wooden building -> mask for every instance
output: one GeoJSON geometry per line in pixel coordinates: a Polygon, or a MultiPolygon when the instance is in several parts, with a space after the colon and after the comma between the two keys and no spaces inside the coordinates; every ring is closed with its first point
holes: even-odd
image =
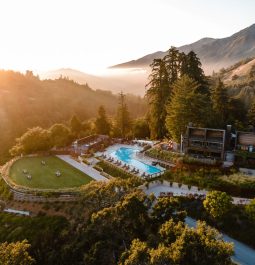
{"type": "Polygon", "coordinates": [[[235,146],[235,160],[237,164],[243,164],[246,166],[255,166],[255,133],[253,132],[245,132],[237,131],[236,135],[235,146]]]}
{"type": "Polygon", "coordinates": [[[188,126],[186,134],[183,138],[183,149],[184,153],[195,156],[200,157],[212,158],[217,159],[223,160],[224,156],[226,136],[226,132],[225,130],[206,128],[200,128],[188,126]]]}

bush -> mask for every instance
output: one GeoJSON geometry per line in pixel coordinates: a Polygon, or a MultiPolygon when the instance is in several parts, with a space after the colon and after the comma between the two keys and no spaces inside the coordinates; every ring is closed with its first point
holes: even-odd
{"type": "Polygon", "coordinates": [[[116,177],[123,178],[123,179],[128,178],[134,176],[130,173],[126,172],[123,170],[116,167],[115,166],[108,163],[104,161],[101,161],[96,165],[100,168],[106,173],[112,176],[112,177],[116,177]]]}
{"type": "Polygon", "coordinates": [[[175,163],[179,160],[178,159],[182,158],[182,156],[181,154],[169,151],[162,150],[155,148],[151,148],[151,149],[145,152],[145,154],[151,157],[156,158],[170,162],[175,163]]]}
{"type": "Polygon", "coordinates": [[[98,166],[99,165],[94,165],[93,168],[100,172],[104,172],[103,171],[102,167],[98,166]]]}

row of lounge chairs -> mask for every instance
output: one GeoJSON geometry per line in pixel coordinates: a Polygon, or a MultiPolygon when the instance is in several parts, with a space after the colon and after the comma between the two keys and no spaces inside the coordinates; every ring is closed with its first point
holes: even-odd
{"type": "Polygon", "coordinates": [[[133,174],[138,174],[140,173],[139,169],[134,168],[130,169],[132,168],[127,164],[121,164],[124,163],[118,160],[114,160],[114,158],[110,157],[107,158],[107,156],[103,154],[101,157],[107,161],[119,167],[120,167],[125,170],[133,174]]]}
{"type": "Polygon", "coordinates": [[[160,197],[173,197],[174,193],[173,195],[173,192],[160,192],[159,198],[160,197]]]}
{"type": "MultiPolygon", "coordinates": [[[[185,196],[192,199],[192,198],[196,199],[200,199],[201,200],[205,199],[206,195],[200,194],[194,193],[196,194],[190,193],[184,193],[182,192],[177,195],[181,196],[185,196]]],[[[160,197],[173,197],[174,195],[174,193],[172,192],[160,192],[159,198],[160,197]]]]}

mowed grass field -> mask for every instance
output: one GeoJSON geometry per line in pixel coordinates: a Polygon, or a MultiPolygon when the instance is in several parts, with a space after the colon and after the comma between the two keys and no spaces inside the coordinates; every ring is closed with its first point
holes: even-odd
{"type": "Polygon", "coordinates": [[[54,156],[41,156],[37,157],[28,157],[22,158],[18,160],[11,166],[10,171],[10,177],[13,182],[19,185],[32,188],[49,189],[54,189],[69,188],[78,187],[85,184],[89,183],[92,179],[92,178],[58,158],[54,156]],[[29,175],[31,175],[32,179],[28,179],[26,174],[23,173],[23,170],[27,170],[29,175]],[[56,171],[60,171],[61,176],[55,176],[56,171]],[[45,161],[45,165],[41,165],[41,161],[45,161]]]}

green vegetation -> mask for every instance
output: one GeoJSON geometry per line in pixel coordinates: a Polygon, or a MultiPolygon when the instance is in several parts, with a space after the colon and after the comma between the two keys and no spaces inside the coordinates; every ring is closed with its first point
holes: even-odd
{"type": "Polygon", "coordinates": [[[54,189],[69,188],[78,187],[88,183],[92,180],[91,178],[82,172],[56,157],[48,157],[40,156],[38,157],[25,157],[18,160],[11,166],[10,171],[10,179],[18,185],[27,187],[31,188],[46,189],[54,189]],[[60,171],[61,175],[56,177],[56,171],[60,171]],[[27,175],[23,173],[23,169],[28,171],[27,175]],[[31,175],[31,179],[26,178],[28,174],[31,175]],[[45,161],[45,165],[41,165],[41,161],[45,161]]]}
{"type": "Polygon", "coordinates": [[[168,162],[176,163],[178,161],[183,157],[182,155],[174,152],[162,150],[158,148],[152,148],[146,151],[146,155],[150,156],[151,157],[156,158],[167,161],[168,162]]]}
{"type": "Polygon", "coordinates": [[[245,206],[245,211],[251,221],[255,221],[255,199],[253,199],[249,204],[245,206]]]}
{"type": "Polygon", "coordinates": [[[203,203],[204,207],[213,218],[218,219],[222,219],[232,207],[232,197],[228,195],[224,192],[216,191],[210,191],[206,196],[206,198],[203,203]]]}
{"type": "Polygon", "coordinates": [[[7,265],[30,265],[34,264],[34,258],[33,260],[31,256],[29,256],[28,250],[30,246],[27,242],[25,240],[21,242],[11,243],[9,244],[5,242],[5,243],[0,244],[0,264],[7,265]]]}
{"type": "MultiPolygon", "coordinates": [[[[9,242],[7,243],[22,241],[26,239],[31,246],[27,250],[27,243],[18,244],[20,251],[16,255],[23,254],[27,255],[24,250],[28,251],[31,257],[36,260],[36,264],[44,265],[45,264],[49,265],[58,264],[65,264],[67,265],[72,264],[68,254],[63,250],[61,252],[63,256],[59,255],[61,247],[65,241],[67,243],[70,226],[65,218],[59,217],[40,216],[31,218],[27,217],[22,217],[4,213],[0,213],[0,242],[9,242]]],[[[16,244],[8,246],[10,250],[17,245],[16,244]]],[[[12,264],[23,264],[20,259],[19,263],[9,263],[12,264]]],[[[29,262],[24,264],[30,264],[29,262]]]]}
{"type": "MultiPolygon", "coordinates": [[[[209,264],[213,265],[224,264],[232,264],[230,258],[233,253],[232,245],[222,241],[217,231],[200,222],[196,229],[190,229],[184,224],[185,210],[189,212],[193,210],[193,215],[196,215],[196,210],[192,208],[197,201],[192,202],[185,198],[161,198],[156,201],[154,196],[148,196],[135,187],[141,186],[141,179],[134,177],[125,179],[116,178],[106,182],[92,182],[82,187],[80,199],[75,204],[66,205],[69,209],[69,221],[62,217],[52,216],[23,217],[0,213],[0,243],[7,241],[8,243],[20,241],[26,239],[31,246],[27,253],[40,265],[59,265],[79,265],[83,264],[90,265],[145,264],[155,265],[162,264],[185,265],[197,265],[199,260],[199,264],[209,264]]],[[[198,213],[207,213],[200,202],[200,209],[198,213]]],[[[45,210],[52,205],[48,204],[45,210]]]]}
{"type": "Polygon", "coordinates": [[[130,134],[130,131],[132,127],[131,124],[130,113],[129,113],[127,105],[125,101],[125,95],[121,92],[119,95],[119,105],[117,111],[116,119],[114,129],[114,133],[115,135],[120,137],[125,138],[130,134]]]}
{"type": "Polygon", "coordinates": [[[175,202],[170,201],[169,203],[163,203],[149,214],[148,210],[154,202],[154,197],[148,197],[140,191],[135,191],[126,195],[113,206],[102,209],[96,213],[92,214],[90,222],[85,233],[87,241],[87,251],[84,257],[84,261],[86,265],[99,264],[111,265],[114,264],[149,264],[153,265],[160,264],[158,260],[170,262],[165,264],[178,264],[182,265],[191,264],[198,264],[198,257],[202,264],[210,264],[214,265],[219,264],[219,260],[224,264],[231,264],[230,256],[233,252],[232,245],[224,242],[220,240],[217,232],[204,224],[200,224],[197,229],[191,229],[185,226],[183,222],[183,215],[177,216],[175,211],[173,214],[165,208],[170,204],[174,207],[175,202]],[[167,212],[166,218],[170,218],[165,222],[162,218],[162,212],[167,212]],[[215,253],[212,255],[207,255],[207,253],[215,253]],[[115,252],[114,258],[111,254],[115,252]]]}
{"type": "MultiPolygon", "coordinates": [[[[212,77],[205,77],[202,69],[200,60],[194,52],[186,54],[179,52],[176,48],[172,47],[163,59],[155,59],[151,65],[151,72],[147,86],[146,96],[149,103],[149,111],[148,115],[149,119],[150,134],[152,139],[162,139],[165,137],[172,137],[175,141],[180,142],[180,135],[184,133],[187,125],[190,123],[195,126],[218,128],[225,128],[227,124],[233,124],[235,129],[244,130],[249,129],[249,122],[251,114],[247,115],[247,112],[254,100],[254,89],[250,91],[249,96],[242,97],[230,92],[232,90],[227,88],[221,80],[222,75],[215,75],[212,77]],[[249,101],[249,105],[244,102],[244,98],[249,101]]],[[[253,112],[251,107],[250,113],[253,112]]]]}
{"type": "Polygon", "coordinates": [[[187,75],[183,75],[183,77],[178,80],[174,83],[171,98],[169,103],[166,107],[167,112],[166,121],[166,127],[169,133],[176,142],[180,142],[181,134],[185,133],[188,123],[192,121],[196,126],[200,127],[204,127],[208,123],[207,119],[209,111],[207,98],[206,94],[200,92],[200,85],[194,80],[187,75]]]}
{"type": "MultiPolygon", "coordinates": [[[[61,78],[54,80],[41,80],[32,73],[22,74],[17,72],[0,70],[0,91],[1,95],[0,102],[0,114],[2,112],[0,128],[1,132],[0,143],[1,148],[0,153],[0,165],[9,159],[8,151],[14,143],[15,139],[19,137],[27,131],[27,128],[39,127],[44,128],[48,128],[57,123],[63,123],[68,126],[68,122],[74,114],[84,123],[88,123],[97,116],[97,111],[100,105],[104,105],[107,112],[110,117],[114,117],[118,106],[118,97],[109,91],[93,90],[87,84],[81,85],[65,78],[61,78]]],[[[143,116],[146,111],[146,102],[142,98],[131,95],[126,95],[126,103],[130,111],[131,118],[137,118],[143,116]]],[[[81,133],[86,134],[87,129],[81,133]]]]}
{"type": "Polygon", "coordinates": [[[192,163],[192,164],[181,166],[174,169],[174,171],[166,171],[161,177],[161,179],[165,179],[171,182],[175,182],[184,184],[189,185],[193,185],[198,187],[202,189],[223,191],[233,196],[243,197],[254,198],[255,194],[255,181],[248,179],[244,179],[242,174],[232,173],[231,171],[227,172],[221,171],[218,167],[204,166],[202,167],[198,165],[192,163]],[[237,182],[232,180],[238,178],[239,175],[242,180],[237,182]]]}
{"type": "Polygon", "coordinates": [[[220,78],[211,90],[211,94],[212,108],[214,112],[215,118],[214,117],[215,126],[218,127],[223,128],[227,122],[228,119],[229,107],[230,109],[229,105],[227,91],[222,81],[221,82],[220,78]]]}
{"type": "MultiPolygon", "coordinates": [[[[174,90],[174,86],[180,77],[182,77],[185,75],[189,76],[196,85],[197,89],[202,93],[206,94],[208,89],[206,80],[205,76],[201,67],[201,63],[199,59],[193,51],[192,51],[186,55],[186,54],[179,52],[175,47],[171,47],[168,52],[166,56],[162,59],[155,59],[151,65],[151,73],[149,77],[149,82],[147,85],[148,91],[147,89],[146,95],[149,101],[149,111],[150,123],[151,137],[154,139],[161,139],[165,137],[167,133],[167,129],[165,125],[167,115],[166,106],[171,98],[174,90]]],[[[189,87],[187,87],[188,92],[189,87]]],[[[185,107],[182,109],[185,110],[185,107]]]]}
{"type": "Polygon", "coordinates": [[[8,200],[12,199],[12,193],[10,191],[8,186],[2,178],[0,175],[0,199],[8,200]]]}
{"type": "Polygon", "coordinates": [[[217,218],[215,219],[205,208],[202,200],[191,199],[187,198],[181,198],[181,208],[187,212],[187,215],[196,219],[205,221],[209,225],[216,228],[230,236],[244,243],[249,245],[255,249],[254,235],[255,237],[255,223],[253,219],[250,219],[249,213],[247,211],[245,206],[236,205],[232,205],[229,210],[224,214],[223,218],[219,219],[217,218]]]}
{"type": "Polygon", "coordinates": [[[150,242],[143,242],[138,239],[133,240],[129,249],[122,254],[120,265],[133,265],[148,264],[152,265],[169,264],[197,265],[198,264],[205,265],[209,264],[214,265],[218,264],[227,265],[233,264],[229,256],[233,253],[233,247],[231,243],[225,243],[219,240],[219,233],[215,230],[206,226],[204,222],[199,222],[196,229],[192,229],[185,226],[180,222],[175,224],[171,219],[161,226],[159,230],[160,238],[158,245],[156,247],[150,242]]]}
{"type": "Polygon", "coordinates": [[[95,129],[97,134],[109,135],[111,130],[111,123],[109,121],[107,115],[106,117],[106,112],[104,107],[102,106],[100,106],[98,110],[98,116],[95,122],[95,129]]]}
{"type": "Polygon", "coordinates": [[[133,176],[132,174],[118,168],[112,165],[111,164],[104,161],[100,161],[97,165],[99,167],[98,169],[100,168],[106,173],[114,177],[121,178],[126,179],[124,178],[129,178],[133,176]]]}
{"type": "Polygon", "coordinates": [[[141,118],[133,121],[133,125],[132,132],[134,138],[141,139],[145,139],[150,137],[150,131],[148,119],[141,118]]]}

